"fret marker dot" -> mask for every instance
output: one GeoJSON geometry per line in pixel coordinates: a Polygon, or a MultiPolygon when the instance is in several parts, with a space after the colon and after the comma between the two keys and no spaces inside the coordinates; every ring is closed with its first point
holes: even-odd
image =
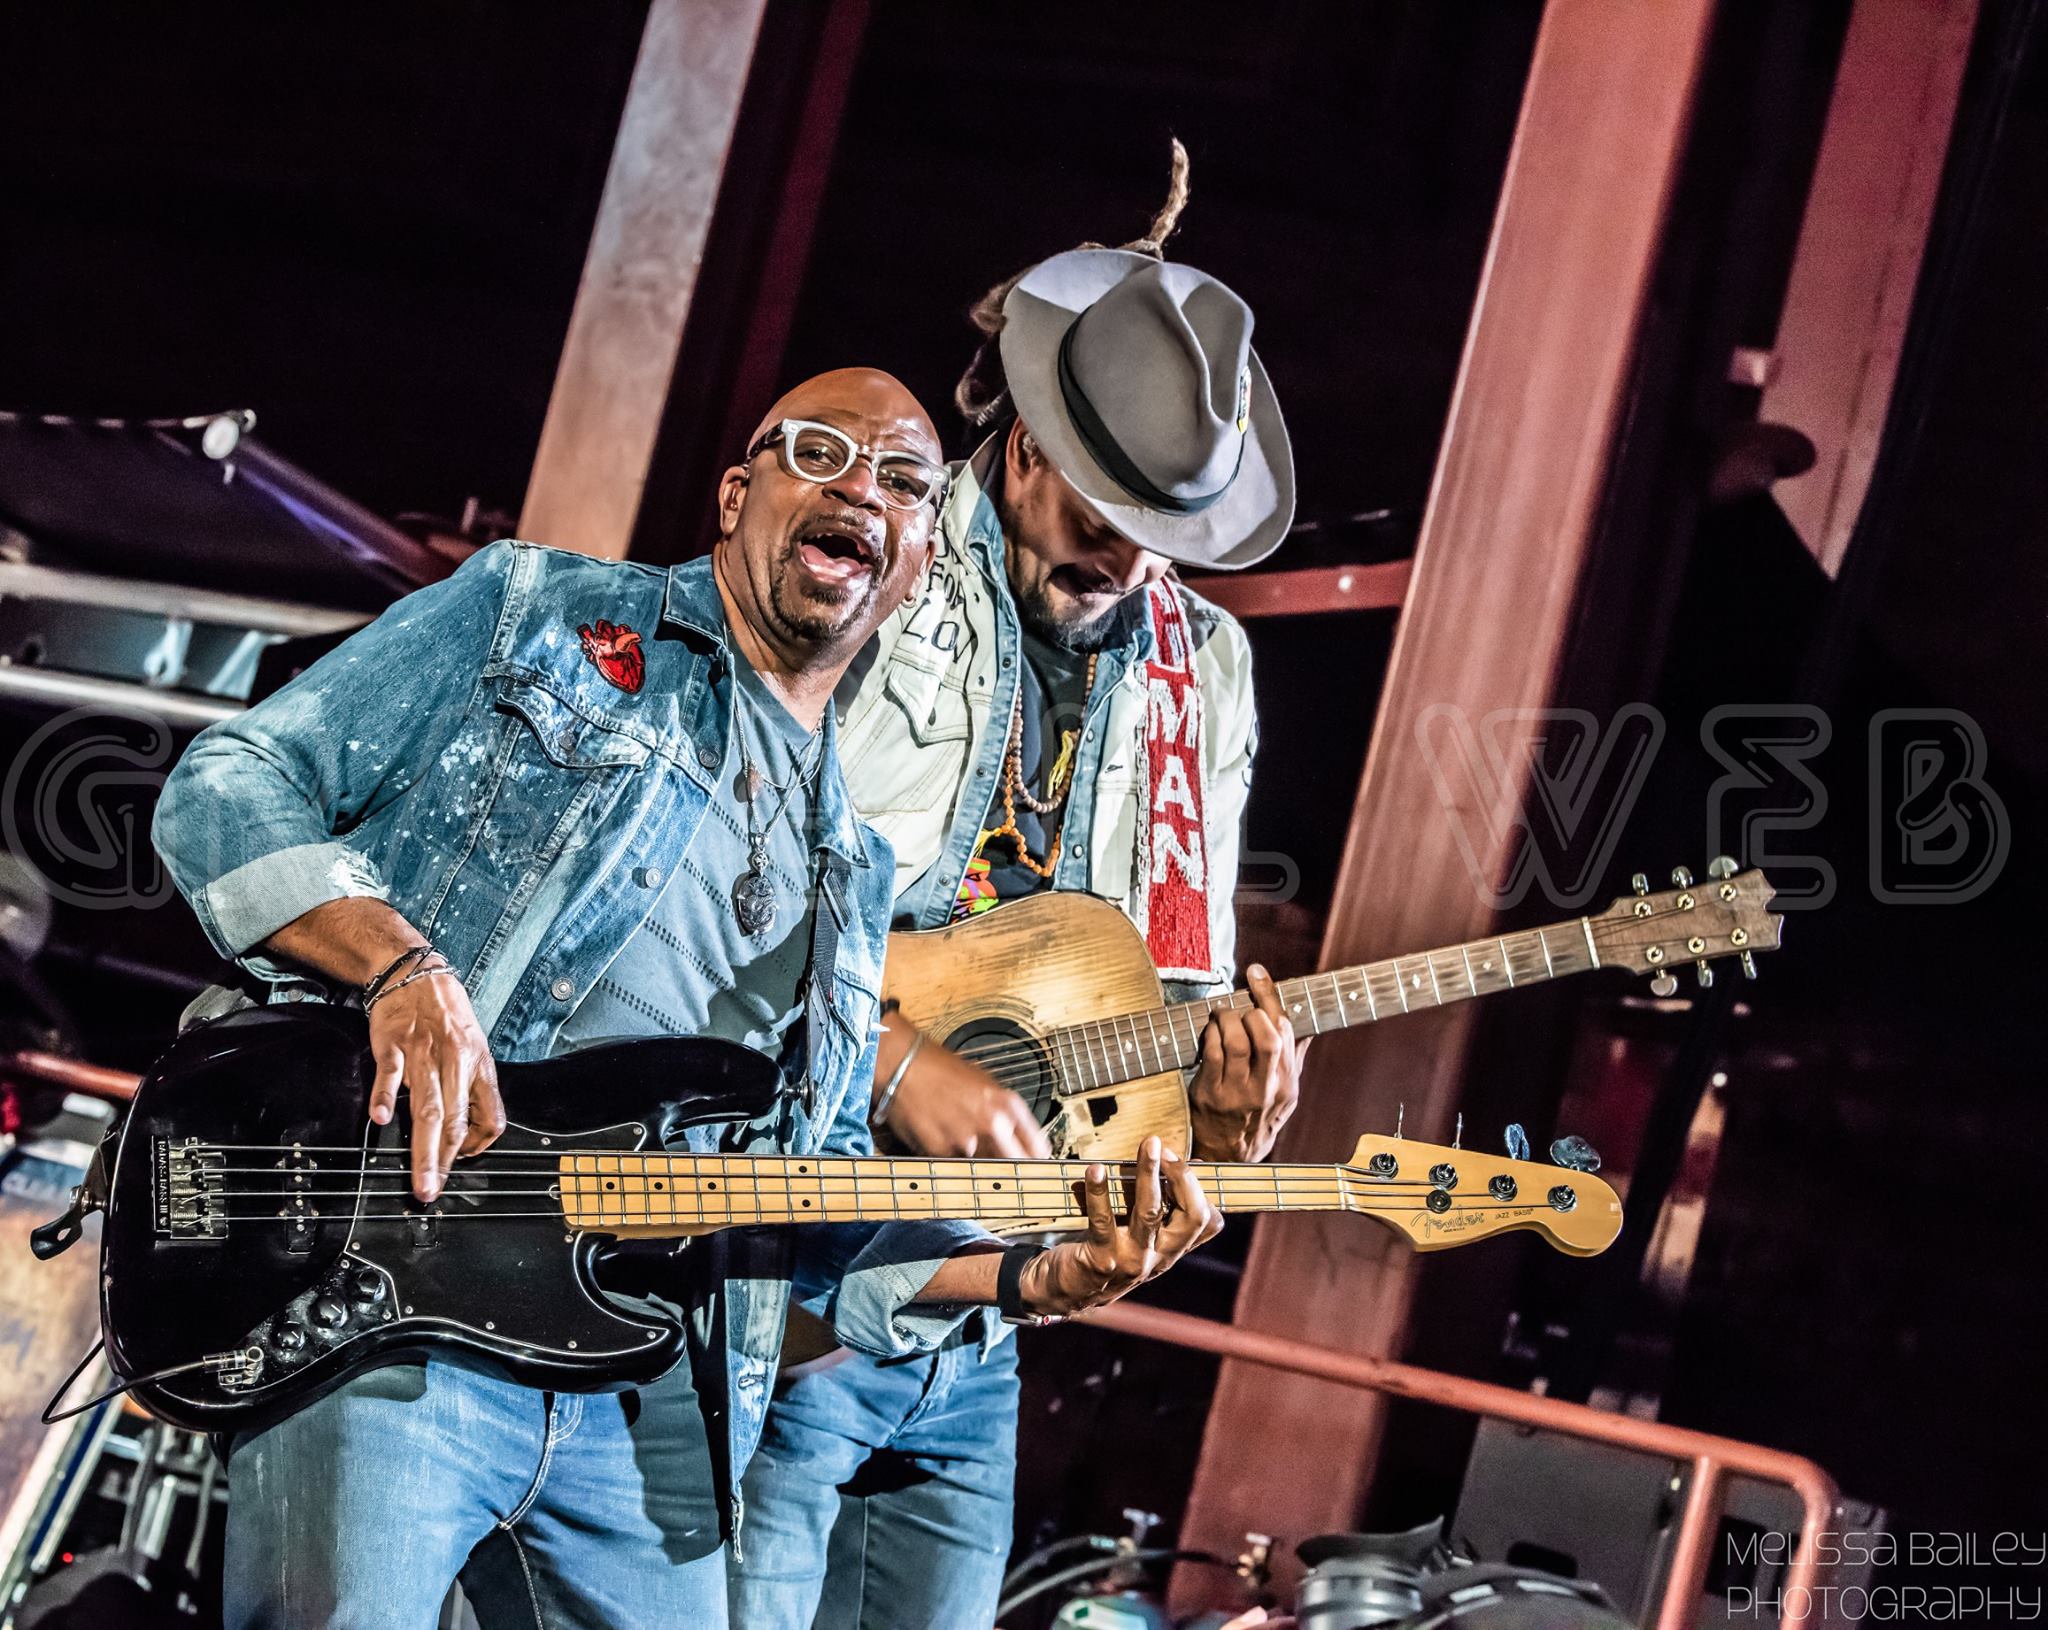
{"type": "Polygon", "coordinates": [[[716,1189],[717,1185],[716,1180],[706,1180],[706,1189],[716,1189]]]}
{"type": "Polygon", "coordinates": [[[1421,979],[1419,975],[1413,975],[1411,978],[1411,987],[1419,989],[1421,983],[1421,979]]]}
{"type": "Polygon", "coordinates": [[[804,1208],[808,1208],[813,1204],[809,1199],[805,1199],[801,1203],[804,1208]]]}

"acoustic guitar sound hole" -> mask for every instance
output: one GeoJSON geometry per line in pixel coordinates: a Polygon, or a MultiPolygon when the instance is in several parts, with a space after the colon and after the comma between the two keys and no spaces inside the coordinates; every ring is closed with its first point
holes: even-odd
{"type": "Polygon", "coordinates": [[[998,1016],[970,1020],[945,1038],[945,1047],[988,1071],[997,1081],[1022,1096],[1042,1125],[1047,1122],[1058,1108],[1058,1082],[1045,1044],[1015,1022],[998,1016]]]}

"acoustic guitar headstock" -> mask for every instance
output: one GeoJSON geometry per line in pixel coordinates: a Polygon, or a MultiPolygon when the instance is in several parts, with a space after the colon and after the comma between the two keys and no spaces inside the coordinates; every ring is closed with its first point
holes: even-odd
{"type": "Polygon", "coordinates": [[[1673,869],[1671,890],[1652,893],[1643,874],[1635,874],[1633,896],[1625,896],[1586,921],[1601,964],[1651,976],[1653,993],[1665,998],[1676,992],[1675,970],[1691,961],[1703,986],[1713,984],[1713,959],[1736,956],[1746,977],[1755,978],[1754,953],[1778,948],[1782,918],[1767,909],[1776,892],[1759,869],[1738,872],[1734,860],[1720,855],[1709,864],[1706,878],[1697,884],[1686,867],[1673,869]]]}

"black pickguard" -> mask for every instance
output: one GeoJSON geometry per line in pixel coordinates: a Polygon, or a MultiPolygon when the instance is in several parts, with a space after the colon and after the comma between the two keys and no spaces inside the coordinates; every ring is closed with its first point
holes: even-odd
{"type": "Polygon", "coordinates": [[[168,1421],[204,1431],[243,1430],[265,1425],[364,1369],[452,1348],[533,1387],[582,1391],[647,1382],[672,1367],[682,1349],[675,1325],[605,1296],[592,1272],[603,1238],[567,1232],[558,1203],[546,1193],[552,1159],[567,1151],[661,1149],[690,1124],[751,1119],[770,1107],[779,1081],[772,1061],[729,1042],[658,1038],[498,1068],[510,1129],[478,1162],[461,1162],[431,1214],[410,1197],[406,1109],[383,1129],[366,1118],[372,1070],[362,1014],[316,1004],[289,1004],[235,1014],[185,1033],[146,1078],[117,1137],[102,1248],[102,1314],[109,1358],[120,1377],[140,1377],[225,1354],[243,1357],[138,1386],[138,1395],[168,1421]]]}

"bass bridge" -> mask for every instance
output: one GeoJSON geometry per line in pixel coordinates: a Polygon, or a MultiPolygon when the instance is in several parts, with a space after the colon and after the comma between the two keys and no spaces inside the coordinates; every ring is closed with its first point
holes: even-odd
{"type": "Polygon", "coordinates": [[[154,1141],[152,1169],[156,1231],[161,1239],[216,1240],[225,1238],[227,1230],[226,1156],[222,1149],[201,1146],[196,1138],[177,1143],[161,1138],[154,1141]]]}

